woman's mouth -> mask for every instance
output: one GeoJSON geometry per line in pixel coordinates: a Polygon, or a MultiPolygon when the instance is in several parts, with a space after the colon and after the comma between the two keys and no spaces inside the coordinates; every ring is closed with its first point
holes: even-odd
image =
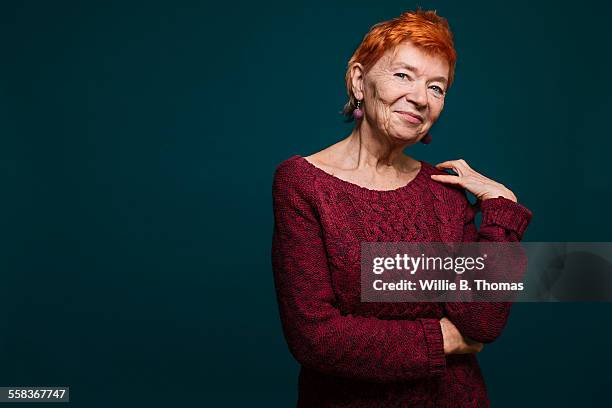
{"type": "Polygon", "coordinates": [[[413,124],[419,124],[423,122],[422,116],[415,113],[403,111],[394,111],[397,113],[402,117],[409,122],[413,124]]]}

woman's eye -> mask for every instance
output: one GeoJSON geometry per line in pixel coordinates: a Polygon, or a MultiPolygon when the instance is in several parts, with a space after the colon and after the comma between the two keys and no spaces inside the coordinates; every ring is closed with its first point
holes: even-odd
{"type": "Polygon", "coordinates": [[[410,79],[410,76],[404,73],[396,73],[395,75],[403,79],[406,78],[410,79]]]}
{"type": "Polygon", "coordinates": [[[438,86],[434,86],[436,85],[430,87],[432,90],[433,88],[436,93],[436,94],[440,95],[444,95],[444,90],[438,86]]]}

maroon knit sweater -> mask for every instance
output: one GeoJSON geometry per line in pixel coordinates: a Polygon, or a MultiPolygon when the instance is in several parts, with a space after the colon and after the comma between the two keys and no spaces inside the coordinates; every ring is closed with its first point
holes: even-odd
{"type": "Polygon", "coordinates": [[[489,343],[499,336],[508,318],[511,303],[373,303],[360,301],[360,242],[413,241],[519,241],[528,225],[532,214],[526,207],[502,197],[481,201],[482,219],[480,231],[474,225],[475,209],[471,206],[463,189],[432,180],[429,174],[448,174],[423,161],[416,177],[404,187],[386,191],[371,190],[340,179],[315,166],[302,157],[295,154],[276,167],[273,184],[274,227],[272,249],[272,261],[275,285],[284,335],[292,354],[300,364],[298,407],[488,407],[489,403],[485,383],[475,354],[444,355],[440,320],[444,315],[455,324],[461,333],[480,342],[489,343]]]}

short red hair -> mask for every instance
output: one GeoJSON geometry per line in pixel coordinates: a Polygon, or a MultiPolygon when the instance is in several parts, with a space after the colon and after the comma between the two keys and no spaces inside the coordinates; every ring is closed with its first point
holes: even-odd
{"type": "Polygon", "coordinates": [[[371,27],[349,61],[345,79],[349,99],[342,112],[347,117],[347,121],[352,120],[352,113],[356,106],[356,99],[351,91],[352,85],[350,74],[350,68],[356,61],[363,65],[365,73],[389,50],[394,48],[405,41],[409,41],[427,54],[445,58],[449,64],[448,87],[452,84],[457,56],[453,41],[453,36],[448,23],[446,19],[437,15],[435,10],[431,11],[425,11],[419,9],[402,13],[399,17],[386,21],[378,23],[371,27]]]}

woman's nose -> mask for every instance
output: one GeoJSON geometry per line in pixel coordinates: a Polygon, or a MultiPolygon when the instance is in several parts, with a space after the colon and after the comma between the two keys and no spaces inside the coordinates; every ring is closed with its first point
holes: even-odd
{"type": "Polygon", "coordinates": [[[419,85],[414,86],[411,90],[406,96],[407,101],[411,102],[415,104],[417,108],[421,108],[427,105],[427,90],[426,85],[419,85]]]}

